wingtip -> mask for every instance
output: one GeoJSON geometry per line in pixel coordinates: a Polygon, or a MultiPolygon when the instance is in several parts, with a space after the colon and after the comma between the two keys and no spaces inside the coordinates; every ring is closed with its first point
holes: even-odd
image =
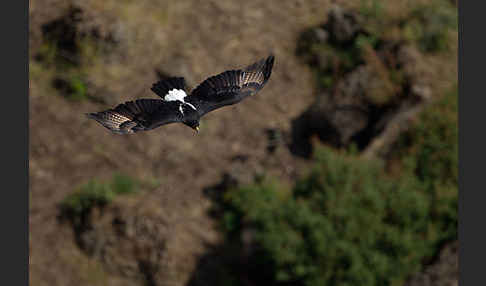
{"type": "Polygon", "coordinates": [[[269,54],[271,55],[267,58],[266,63],[267,61],[267,66],[268,66],[272,67],[274,63],[275,59],[275,56],[273,54],[269,54]]]}
{"type": "Polygon", "coordinates": [[[272,71],[274,63],[275,58],[273,54],[271,54],[267,57],[264,69],[265,82],[266,81],[270,78],[272,71]]]}

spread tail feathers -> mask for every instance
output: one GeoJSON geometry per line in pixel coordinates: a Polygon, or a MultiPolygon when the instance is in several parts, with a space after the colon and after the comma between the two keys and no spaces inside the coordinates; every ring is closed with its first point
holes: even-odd
{"type": "Polygon", "coordinates": [[[116,134],[127,134],[134,133],[133,127],[136,127],[137,123],[124,116],[114,112],[110,110],[96,113],[86,113],[87,117],[94,120],[98,122],[103,126],[108,129],[112,132],[116,134]]]}

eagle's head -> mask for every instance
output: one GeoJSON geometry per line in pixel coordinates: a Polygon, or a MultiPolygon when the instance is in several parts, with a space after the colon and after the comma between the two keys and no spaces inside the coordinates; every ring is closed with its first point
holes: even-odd
{"type": "Polygon", "coordinates": [[[195,130],[197,132],[199,132],[199,120],[187,120],[189,121],[184,121],[183,123],[188,126],[195,130]]]}

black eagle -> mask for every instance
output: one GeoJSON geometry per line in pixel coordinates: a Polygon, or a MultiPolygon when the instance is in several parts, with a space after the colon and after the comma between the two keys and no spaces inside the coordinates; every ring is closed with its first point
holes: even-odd
{"type": "Polygon", "coordinates": [[[246,97],[255,94],[262,89],[270,77],[275,57],[272,55],[243,69],[226,71],[222,73],[208,78],[187,95],[184,77],[171,77],[154,83],[151,90],[163,99],[139,99],[120,104],[112,109],[95,113],[86,113],[88,117],[95,120],[114,133],[121,134],[127,134],[154,129],[166,124],[180,122],[199,132],[199,119],[207,113],[224,106],[238,103],[246,97]]]}

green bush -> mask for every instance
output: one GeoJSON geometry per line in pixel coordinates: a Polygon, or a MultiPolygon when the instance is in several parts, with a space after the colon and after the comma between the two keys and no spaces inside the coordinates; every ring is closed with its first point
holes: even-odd
{"type": "Polygon", "coordinates": [[[86,85],[82,78],[78,76],[71,76],[69,79],[69,84],[68,88],[69,92],[68,98],[75,101],[78,101],[86,99],[88,97],[86,91],[86,85]]]}
{"type": "Polygon", "coordinates": [[[398,180],[392,180],[380,172],[381,167],[377,164],[336,155],[330,150],[325,149],[318,152],[317,165],[308,177],[299,181],[288,195],[283,195],[275,185],[260,184],[231,191],[225,197],[227,206],[224,216],[224,226],[230,236],[239,236],[244,228],[251,228],[255,233],[254,240],[261,248],[261,252],[252,258],[270,268],[270,274],[275,282],[290,282],[299,285],[390,285],[395,281],[403,279],[410,273],[417,270],[423,257],[430,254],[430,243],[427,239],[427,222],[429,218],[429,200],[426,194],[422,192],[417,181],[410,177],[398,180]]]}
{"type": "Polygon", "coordinates": [[[385,17],[384,16],[384,7],[382,2],[378,0],[361,0],[360,3],[360,9],[359,11],[362,16],[369,18],[376,18],[376,19],[385,17]]]}
{"type": "Polygon", "coordinates": [[[457,123],[458,113],[458,98],[457,87],[442,99],[424,111],[419,119],[409,131],[402,135],[396,148],[396,157],[402,160],[405,167],[405,171],[412,172],[420,181],[432,200],[432,216],[439,218],[436,223],[440,224],[433,229],[441,230],[437,233],[438,239],[446,240],[457,233],[458,167],[458,127],[457,123]]]}
{"type": "Polygon", "coordinates": [[[439,52],[448,49],[449,41],[448,32],[453,29],[456,30],[458,24],[457,7],[455,7],[448,1],[440,0],[436,0],[429,3],[421,5],[412,10],[408,19],[405,20],[403,24],[406,37],[415,41],[421,50],[425,52],[439,52]]]}
{"type": "Polygon", "coordinates": [[[94,179],[83,185],[75,192],[66,197],[60,204],[63,215],[79,223],[94,207],[102,207],[111,202],[116,196],[126,194],[136,193],[139,189],[139,182],[132,178],[121,174],[115,174],[110,182],[100,182],[94,179]]]}
{"type": "Polygon", "coordinates": [[[398,147],[401,153],[401,156],[415,161],[410,162],[417,175],[423,181],[457,185],[458,181],[457,165],[458,163],[458,127],[457,123],[458,111],[458,94],[456,88],[439,101],[432,105],[422,113],[419,119],[408,132],[402,135],[398,147]]]}
{"type": "Polygon", "coordinates": [[[252,233],[253,241],[258,247],[250,257],[250,264],[256,266],[258,279],[268,279],[274,284],[307,285],[399,285],[410,275],[419,270],[423,262],[436,255],[442,243],[457,237],[457,93],[451,93],[443,100],[424,112],[419,121],[399,142],[396,153],[403,167],[399,176],[387,174],[381,162],[360,159],[353,155],[339,154],[327,148],[318,150],[315,166],[308,176],[298,181],[292,189],[288,190],[274,183],[263,182],[231,190],[224,195],[222,225],[228,239],[243,244],[243,233],[252,233]]]}
{"type": "Polygon", "coordinates": [[[84,31],[78,24],[83,11],[75,7],[69,7],[61,17],[43,25],[42,27],[43,35],[43,42],[39,48],[32,51],[33,58],[43,72],[48,72],[53,76],[52,83],[55,89],[57,89],[59,94],[70,100],[77,101],[90,100],[96,102],[102,101],[98,98],[89,94],[86,83],[90,73],[90,69],[98,63],[103,55],[108,54],[114,46],[113,43],[106,38],[101,38],[94,28],[92,31],[84,31]]]}

